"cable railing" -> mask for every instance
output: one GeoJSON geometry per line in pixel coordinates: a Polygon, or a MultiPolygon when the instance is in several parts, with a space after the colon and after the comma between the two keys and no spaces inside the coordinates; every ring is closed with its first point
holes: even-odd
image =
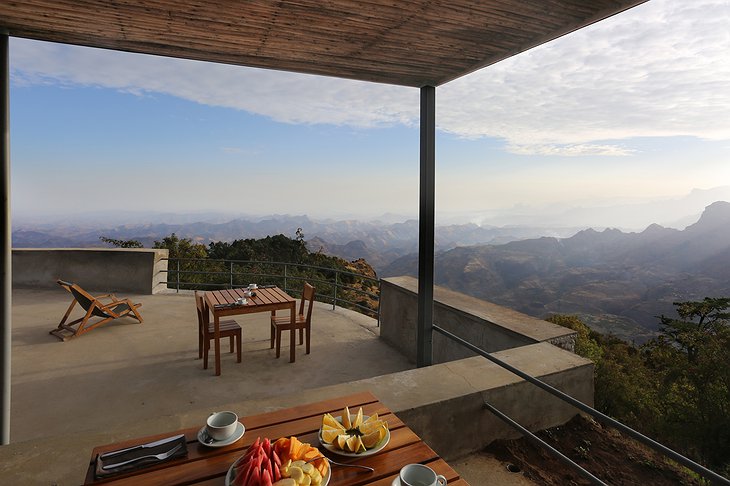
{"type": "Polygon", "coordinates": [[[334,309],[338,306],[355,310],[361,313],[375,318],[379,323],[380,279],[335,268],[296,263],[270,261],[181,258],[165,258],[168,262],[168,269],[160,271],[167,274],[166,283],[169,289],[183,290],[227,289],[246,286],[250,283],[256,283],[260,285],[276,285],[292,295],[300,295],[305,280],[316,288],[315,299],[321,302],[331,303],[334,309]]]}
{"type": "MultiPolygon", "coordinates": [[[[611,426],[691,470],[715,484],[720,485],[730,486],[730,480],[701,465],[612,418],[579,401],[571,396],[499,359],[464,339],[433,323],[432,329],[439,333],[505,369],[542,389],[565,402],[570,404],[604,424],[611,426]]],[[[543,448],[563,462],[573,468],[582,476],[595,485],[605,486],[606,484],[579,465],[532,433],[492,405],[485,402],[485,407],[506,423],[519,431],[531,441],[543,448]]]]}

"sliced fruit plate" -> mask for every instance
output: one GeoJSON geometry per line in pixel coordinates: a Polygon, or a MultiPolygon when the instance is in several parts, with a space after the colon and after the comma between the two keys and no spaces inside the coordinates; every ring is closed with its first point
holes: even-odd
{"type": "Polygon", "coordinates": [[[245,454],[233,463],[229,469],[225,478],[225,486],[327,486],[331,477],[331,469],[328,461],[317,448],[300,441],[294,436],[289,438],[281,438],[272,443],[269,439],[257,439],[247,450],[245,454]]]}
{"type": "Polygon", "coordinates": [[[379,418],[376,412],[371,416],[364,415],[361,407],[356,415],[350,414],[349,408],[345,407],[341,416],[335,417],[328,413],[323,416],[322,425],[319,431],[319,440],[323,448],[339,455],[349,457],[365,457],[375,454],[383,449],[390,442],[390,434],[387,422],[379,418]]]}

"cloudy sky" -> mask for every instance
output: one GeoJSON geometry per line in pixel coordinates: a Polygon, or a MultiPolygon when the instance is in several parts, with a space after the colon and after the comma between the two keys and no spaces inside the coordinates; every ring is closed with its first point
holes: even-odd
{"type": "MultiPolygon", "coordinates": [[[[59,201],[66,212],[100,209],[195,211],[222,210],[254,214],[284,213],[320,216],[373,215],[385,212],[416,215],[418,204],[418,89],[91,49],[13,38],[11,42],[11,139],[13,210],[17,214],[58,212],[59,201]]],[[[629,11],[437,88],[437,210],[441,216],[561,207],[598,206],[680,197],[693,190],[730,185],[730,0],[711,1],[653,0],[629,11]]]]}

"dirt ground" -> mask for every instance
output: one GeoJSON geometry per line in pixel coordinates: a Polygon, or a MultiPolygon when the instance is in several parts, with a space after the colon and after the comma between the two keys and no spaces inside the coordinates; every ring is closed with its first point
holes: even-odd
{"type": "MultiPolygon", "coordinates": [[[[592,420],[577,416],[563,426],[542,431],[537,434],[540,438],[603,481],[612,485],[649,485],[653,486],[674,485],[699,485],[703,484],[684,469],[668,461],[664,456],[621,434],[614,429],[606,427],[592,420]]],[[[552,486],[575,486],[590,485],[588,481],[543,449],[523,438],[518,440],[507,441],[501,440],[490,445],[487,451],[502,461],[513,464],[519,468],[521,474],[538,484],[552,486]]]]}

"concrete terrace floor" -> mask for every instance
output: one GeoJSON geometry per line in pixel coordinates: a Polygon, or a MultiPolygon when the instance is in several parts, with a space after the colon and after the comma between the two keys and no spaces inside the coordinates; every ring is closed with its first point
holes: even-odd
{"type": "MultiPolygon", "coordinates": [[[[312,352],[306,356],[303,346],[298,346],[296,363],[288,363],[288,335],[283,338],[282,355],[278,360],[269,345],[268,313],[234,317],[243,327],[243,351],[241,364],[228,351],[228,340],[222,341],[222,376],[215,377],[212,355],[207,371],[197,357],[197,321],[192,293],[144,295],[120,295],[142,303],[143,325],[128,317],[110,323],[64,343],[47,332],[56,327],[72,298],[60,287],[56,290],[13,289],[11,446],[0,447],[0,477],[15,478],[14,484],[78,484],[82,479],[92,446],[202,424],[210,411],[230,409],[243,416],[295,405],[300,395],[305,402],[317,401],[316,389],[414,368],[401,353],[380,339],[376,321],[357,313],[321,303],[314,304],[312,352]],[[50,446],[54,452],[51,458],[46,452],[50,446]]],[[[504,472],[504,466],[492,458],[478,453],[451,463],[472,484],[532,484],[521,477],[504,472]]],[[[81,313],[77,305],[72,316],[81,313]]]]}

